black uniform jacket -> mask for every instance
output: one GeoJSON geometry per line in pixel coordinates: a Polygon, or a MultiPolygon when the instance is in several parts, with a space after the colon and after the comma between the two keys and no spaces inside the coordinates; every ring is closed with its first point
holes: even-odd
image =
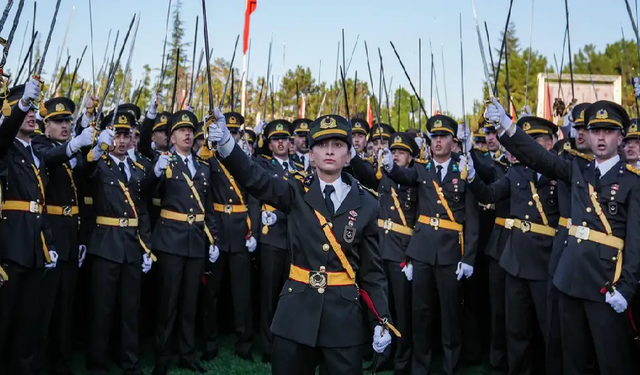
{"type": "Polygon", "coordinates": [[[628,170],[625,162],[621,160],[596,182],[595,163],[591,162],[584,164],[579,157],[570,161],[562,159],[555,153],[548,152],[518,128],[513,136],[503,135],[500,142],[509,150],[520,150],[521,163],[526,163],[539,172],[550,177],[563,181],[571,186],[571,219],[573,224],[606,233],[605,228],[595,209],[589,194],[589,184],[595,188],[599,207],[609,223],[614,236],[624,240],[625,245],[621,254],[613,247],[588,240],[582,240],[573,236],[568,236],[567,244],[560,257],[553,281],[559,290],[573,297],[605,303],[605,298],[601,291],[607,282],[613,283],[617,261],[622,254],[621,276],[615,286],[628,302],[632,300],[638,284],[638,274],[640,267],[640,232],[637,227],[640,220],[640,180],[635,172],[628,170]]]}
{"type": "MultiPolygon", "coordinates": [[[[379,219],[385,221],[389,220],[394,223],[385,225],[403,225],[413,229],[415,224],[418,199],[418,189],[395,183],[387,174],[386,171],[382,170],[382,177],[379,181],[376,177],[377,167],[365,159],[356,156],[349,162],[355,176],[362,184],[378,193],[379,209],[379,219]],[[402,223],[401,212],[407,224],[402,223]],[[393,193],[399,204],[399,208],[394,200],[393,193]]],[[[401,263],[406,260],[406,251],[412,235],[389,230],[379,226],[378,233],[379,248],[382,259],[401,263]]]]}
{"type": "MultiPolygon", "coordinates": [[[[336,254],[331,248],[314,210],[327,218],[331,217],[325,204],[319,181],[314,175],[305,180],[275,178],[254,162],[236,145],[232,153],[222,161],[231,173],[250,194],[288,214],[289,247],[292,253],[292,265],[309,270],[316,270],[326,266],[326,272],[345,272],[336,254]]],[[[314,347],[349,347],[359,345],[365,342],[362,320],[361,303],[357,285],[329,286],[323,294],[306,284],[289,279],[285,284],[280,296],[271,329],[273,333],[298,343],[314,347]]],[[[380,316],[389,317],[387,294],[387,284],[377,246],[377,225],[378,211],[375,198],[360,187],[355,179],[343,172],[342,180],[352,187],[331,221],[332,229],[356,275],[356,281],[358,286],[368,292],[380,316]]]]}
{"type": "MultiPolygon", "coordinates": [[[[481,203],[488,204],[510,198],[511,211],[508,218],[516,218],[528,222],[543,225],[542,213],[546,216],[548,227],[557,228],[559,213],[557,198],[557,182],[542,175],[538,181],[536,172],[521,164],[516,164],[509,169],[504,177],[490,185],[486,185],[481,179],[477,178],[470,184],[470,189],[481,203]],[[543,209],[541,214],[534,199],[531,183],[536,190],[543,209]]],[[[547,279],[549,257],[554,237],[514,228],[510,231],[510,235],[500,260],[500,264],[511,276],[532,280],[542,281],[547,279]]]]}
{"type": "MultiPolygon", "coordinates": [[[[2,198],[3,202],[2,219],[0,226],[0,261],[8,260],[29,268],[39,268],[44,266],[45,260],[42,237],[43,234],[50,251],[54,249],[49,225],[44,215],[37,212],[15,211],[6,209],[5,201],[35,202],[31,205],[42,207],[45,202],[33,164],[32,157],[20,141],[15,137],[26,115],[16,104],[10,116],[4,120],[0,128],[0,157],[6,168],[6,174],[2,182],[2,198]]],[[[43,156],[32,146],[33,152],[40,162],[37,172],[42,182],[41,188],[46,189],[48,180],[43,156]]]]}
{"type": "Polygon", "coordinates": [[[160,251],[171,254],[192,258],[204,258],[207,254],[209,240],[205,234],[204,227],[206,225],[214,238],[216,234],[215,215],[213,209],[212,187],[209,179],[210,172],[208,163],[196,160],[195,155],[190,155],[196,169],[195,177],[191,177],[191,173],[180,155],[174,152],[169,166],[157,180],[157,187],[162,204],[162,209],[175,213],[186,215],[188,220],[188,215],[204,215],[205,221],[180,221],[160,216],[153,230],[152,243],[154,251],[160,251]],[[193,188],[197,191],[197,196],[193,192],[189,184],[193,184],[193,188]],[[200,204],[204,207],[204,211],[200,208],[200,204]]]}
{"type": "Polygon", "coordinates": [[[91,179],[93,188],[95,192],[93,209],[97,217],[105,217],[119,219],[130,219],[136,217],[132,207],[125,198],[125,194],[119,182],[123,182],[130,195],[137,212],[138,227],[126,226],[112,226],[96,224],[88,248],[89,253],[117,263],[133,263],[142,261],[143,248],[140,243],[139,237],[147,247],[151,249],[150,234],[150,225],[148,213],[145,201],[141,195],[141,187],[145,174],[141,164],[133,162],[128,156],[125,160],[129,165],[131,175],[127,183],[121,180],[121,173],[118,166],[109,155],[105,154],[96,161],[83,165],[91,179]]]}
{"type": "Polygon", "coordinates": [[[53,241],[60,260],[67,261],[78,261],[78,246],[79,216],[77,212],[78,208],[78,193],[70,160],[66,152],[67,144],[54,141],[44,135],[38,135],[32,139],[33,148],[40,152],[45,163],[49,180],[46,190],[46,205],[47,219],[51,228],[53,241]]]}
{"type": "Polygon", "coordinates": [[[432,162],[422,163],[415,163],[411,168],[399,168],[396,164],[388,174],[395,182],[418,189],[419,202],[415,229],[407,251],[409,257],[430,265],[450,265],[462,262],[473,266],[475,261],[479,234],[479,209],[477,201],[473,195],[468,189],[467,182],[462,179],[456,160],[452,159],[443,181],[439,185],[456,222],[463,225],[464,245],[462,249],[459,232],[418,222],[420,216],[424,216],[429,218],[450,220],[448,214],[435,188],[433,181],[437,181],[436,169],[432,162]]]}

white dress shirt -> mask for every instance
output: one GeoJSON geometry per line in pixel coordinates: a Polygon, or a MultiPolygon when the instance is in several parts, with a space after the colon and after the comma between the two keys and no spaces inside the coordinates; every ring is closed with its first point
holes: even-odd
{"type": "Polygon", "coordinates": [[[330,196],[330,198],[333,203],[335,210],[337,211],[344,200],[348,194],[351,188],[351,186],[343,182],[342,178],[338,177],[335,181],[329,184],[325,182],[321,179],[319,179],[320,187],[324,198],[324,190],[326,185],[332,185],[335,190],[330,196]]]}
{"type": "Polygon", "coordinates": [[[38,158],[35,155],[33,151],[33,147],[31,144],[31,142],[27,142],[19,138],[15,138],[19,141],[20,141],[25,148],[29,146],[31,150],[31,154],[35,164],[36,168],[39,168],[40,166],[40,162],[38,158]]]}
{"type": "Polygon", "coordinates": [[[620,161],[620,157],[619,155],[615,155],[614,157],[605,161],[601,163],[599,163],[596,159],[595,164],[595,168],[599,168],[601,175],[601,177],[605,175],[611,168],[620,161]]]}
{"type": "Polygon", "coordinates": [[[188,156],[183,155],[177,151],[176,152],[179,156],[185,163],[185,164],[189,170],[192,178],[195,176],[196,170],[193,161],[192,155],[188,155],[188,156]]]}
{"type": "Polygon", "coordinates": [[[287,159],[288,160],[281,159],[274,155],[274,157],[273,157],[281,166],[281,167],[287,171],[291,169],[291,165],[289,160],[287,159]],[[287,167],[284,166],[284,163],[287,163],[287,167]]]}
{"type": "Polygon", "coordinates": [[[450,157],[447,161],[441,164],[434,160],[433,159],[434,165],[434,167],[437,173],[437,166],[442,166],[441,177],[444,182],[444,180],[448,170],[448,168],[451,162],[451,158],[450,157]]]}
{"type": "Polygon", "coordinates": [[[124,163],[124,167],[126,176],[127,176],[127,180],[130,180],[131,176],[130,167],[126,156],[123,160],[121,160],[119,159],[112,154],[110,153],[109,155],[116,164],[116,166],[119,170],[119,163],[124,163]]]}
{"type": "Polygon", "coordinates": [[[304,160],[303,165],[304,163],[304,169],[307,170],[308,170],[309,164],[309,155],[308,153],[304,154],[300,152],[296,151],[297,156],[301,159],[299,160],[304,160]]]}

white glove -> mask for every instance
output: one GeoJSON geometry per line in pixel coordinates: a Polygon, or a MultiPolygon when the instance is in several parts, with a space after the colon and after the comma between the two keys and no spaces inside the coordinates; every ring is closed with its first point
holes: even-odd
{"type": "Polygon", "coordinates": [[[114,142],[115,133],[113,129],[106,129],[101,131],[98,137],[98,145],[101,146],[102,144],[106,144],[108,148],[109,147],[113,146],[114,142]]]}
{"type": "Polygon", "coordinates": [[[352,146],[350,149],[350,160],[354,158],[356,155],[356,151],[354,147],[352,146]]]}
{"type": "Polygon", "coordinates": [[[155,175],[159,178],[167,168],[169,164],[171,159],[169,155],[162,153],[159,157],[154,167],[154,171],[155,175]]]}
{"type": "Polygon", "coordinates": [[[261,135],[263,130],[267,123],[265,123],[267,122],[263,120],[258,123],[254,130],[256,134],[256,135],[260,136],[261,135]]]}
{"type": "Polygon", "coordinates": [[[214,113],[215,121],[209,125],[209,141],[211,142],[225,144],[230,139],[231,135],[226,125],[226,120],[223,114],[219,108],[215,108],[214,113]],[[214,134],[212,137],[212,133],[214,134]]]}
{"type": "Polygon", "coordinates": [[[86,257],[86,245],[79,245],[79,268],[83,266],[82,265],[86,257]]]}
{"type": "Polygon", "coordinates": [[[143,261],[142,266],[142,272],[146,274],[147,273],[151,270],[153,262],[149,254],[145,253],[142,257],[143,261]]]}
{"type": "Polygon", "coordinates": [[[456,270],[457,280],[461,280],[464,275],[467,279],[471,277],[473,273],[474,268],[471,266],[465,263],[461,262],[459,262],[456,270]]]}
{"type": "Polygon", "coordinates": [[[210,245],[209,252],[209,262],[214,263],[216,262],[220,255],[219,250],[217,246],[210,245]]]}
{"type": "Polygon", "coordinates": [[[407,262],[401,271],[404,273],[408,281],[412,281],[413,275],[413,266],[411,262],[407,262]]]}
{"type": "Polygon", "coordinates": [[[95,132],[95,129],[92,127],[87,127],[77,136],[73,138],[69,141],[67,151],[67,155],[70,156],[74,154],[79,151],[81,147],[88,146],[92,144],[95,132]]]}
{"type": "Polygon", "coordinates": [[[51,269],[55,268],[57,264],[58,256],[57,252],[54,250],[50,251],[49,252],[49,256],[51,260],[51,262],[45,264],[45,268],[50,269],[51,269]]]}
{"type": "Polygon", "coordinates": [[[149,106],[146,117],[150,119],[155,119],[157,115],[157,109],[158,105],[162,103],[162,95],[160,92],[156,93],[157,92],[152,92],[150,101],[149,106]]]}
{"type": "Polygon", "coordinates": [[[414,140],[416,143],[419,149],[422,149],[423,140],[422,137],[416,136],[414,139],[414,140]]]}
{"type": "Polygon", "coordinates": [[[504,130],[508,130],[512,123],[512,121],[506,113],[504,109],[495,97],[492,97],[492,103],[487,106],[484,115],[485,119],[490,122],[494,123],[498,123],[504,130]]]}
{"type": "Polygon", "coordinates": [[[475,177],[476,174],[474,166],[473,159],[469,157],[466,155],[461,155],[460,160],[459,168],[462,172],[466,166],[467,170],[467,179],[468,181],[472,181],[475,177]]]}
{"type": "Polygon", "coordinates": [[[277,217],[273,212],[267,211],[262,211],[262,215],[261,219],[263,225],[268,225],[270,226],[274,225],[277,221],[277,217]]]}
{"type": "Polygon", "coordinates": [[[605,302],[609,304],[617,313],[623,313],[627,308],[628,304],[626,300],[622,294],[614,290],[614,293],[612,294],[608,292],[606,293],[605,302]]]}
{"type": "Polygon", "coordinates": [[[40,92],[40,82],[32,77],[25,86],[23,94],[22,99],[28,106],[37,98],[39,98],[40,92]]]}
{"type": "Polygon", "coordinates": [[[81,118],[81,126],[83,129],[89,127],[90,124],[92,120],[93,116],[90,117],[88,114],[84,113],[81,118]]]}
{"type": "Polygon", "coordinates": [[[252,253],[256,250],[257,244],[257,243],[256,239],[252,236],[247,239],[245,243],[245,244],[249,252],[252,253]]]}
{"type": "Polygon", "coordinates": [[[533,116],[529,105],[526,105],[521,109],[520,116],[521,114],[520,118],[527,117],[531,117],[533,116]]]}
{"type": "Polygon", "coordinates": [[[635,96],[636,98],[640,98],[640,77],[635,77],[634,80],[634,88],[635,96]]]}
{"type": "Polygon", "coordinates": [[[383,353],[386,348],[391,344],[392,339],[387,329],[385,329],[380,324],[374,328],[373,342],[372,346],[375,352],[379,354],[383,353]]]}
{"type": "Polygon", "coordinates": [[[393,167],[394,163],[393,159],[393,155],[389,149],[387,148],[383,148],[385,149],[379,149],[377,157],[379,161],[380,159],[381,153],[384,153],[382,157],[382,165],[387,171],[391,171],[393,167]]]}

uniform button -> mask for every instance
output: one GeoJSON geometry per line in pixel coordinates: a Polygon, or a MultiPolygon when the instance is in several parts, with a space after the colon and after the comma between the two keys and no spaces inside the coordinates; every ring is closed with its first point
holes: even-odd
{"type": "Polygon", "coordinates": [[[127,212],[124,212],[123,215],[126,216],[127,216],[127,212]]]}
{"type": "Polygon", "coordinates": [[[441,204],[442,203],[441,200],[437,200],[437,204],[441,204]]]}
{"type": "Polygon", "coordinates": [[[333,225],[330,221],[328,224],[331,229],[333,226],[333,225]]]}
{"type": "Polygon", "coordinates": [[[592,211],[591,207],[587,207],[586,209],[586,213],[587,211],[588,213],[592,211]]]}
{"type": "Polygon", "coordinates": [[[423,184],[426,184],[426,181],[423,181],[423,184]]]}
{"type": "Polygon", "coordinates": [[[328,251],[330,250],[330,245],[328,244],[324,244],[322,247],[323,251],[327,252],[328,251]]]}
{"type": "Polygon", "coordinates": [[[581,225],[586,227],[587,225],[586,221],[583,221],[581,224],[581,225]]]}
{"type": "Polygon", "coordinates": [[[190,198],[193,199],[195,197],[192,195],[190,195],[190,198]]]}
{"type": "Polygon", "coordinates": [[[37,219],[41,218],[40,217],[40,215],[37,215],[37,219]]]}
{"type": "Polygon", "coordinates": [[[233,190],[233,186],[231,186],[230,185],[229,190],[233,190]]]}
{"type": "Polygon", "coordinates": [[[326,268],[325,266],[321,266],[319,269],[320,272],[326,272],[326,268]]]}
{"type": "Polygon", "coordinates": [[[518,186],[520,186],[520,183],[515,184],[518,186]]]}
{"type": "Polygon", "coordinates": [[[532,200],[531,202],[530,200],[528,203],[529,206],[532,206],[533,204],[532,200]]]}
{"type": "Polygon", "coordinates": [[[231,199],[229,199],[229,203],[233,203],[233,200],[231,199]]]}
{"type": "Polygon", "coordinates": [[[580,243],[583,241],[581,239],[576,239],[578,240],[575,242],[580,243]]]}
{"type": "Polygon", "coordinates": [[[288,288],[288,292],[291,293],[292,292],[292,288],[288,288]]]}
{"type": "Polygon", "coordinates": [[[440,215],[438,212],[436,215],[436,218],[439,218],[440,216],[440,215]]]}
{"type": "Polygon", "coordinates": [[[527,219],[529,219],[529,215],[525,215],[525,219],[529,220],[527,219]]]}
{"type": "Polygon", "coordinates": [[[617,257],[613,256],[615,257],[612,257],[612,261],[617,261],[617,257]]]}
{"type": "Polygon", "coordinates": [[[568,241],[565,240],[564,243],[565,247],[568,243],[568,241]]]}
{"type": "Polygon", "coordinates": [[[190,212],[193,212],[193,208],[190,208],[190,212]]]}
{"type": "Polygon", "coordinates": [[[38,203],[41,201],[38,199],[35,201],[38,203]]]}

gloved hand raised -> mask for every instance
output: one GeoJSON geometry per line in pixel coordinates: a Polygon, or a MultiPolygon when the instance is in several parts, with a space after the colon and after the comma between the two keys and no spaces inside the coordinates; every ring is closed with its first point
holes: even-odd
{"type": "Polygon", "coordinates": [[[490,122],[494,123],[498,123],[504,130],[508,130],[512,123],[511,118],[506,114],[505,110],[495,97],[492,97],[492,103],[487,105],[484,115],[485,119],[490,122]]]}
{"type": "Polygon", "coordinates": [[[159,157],[154,167],[154,171],[155,175],[159,178],[167,168],[169,164],[171,159],[169,155],[165,153],[164,153],[159,156],[159,157]]]}
{"type": "Polygon", "coordinates": [[[78,152],[80,149],[82,147],[91,145],[93,141],[95,133],[95,129],[93,127],[89,126],[82,131],[79,135],[73,138],[69,141],[67,151],[67,155],[70,156],[78,152]]]}
{"type": "Polygon", "coordinates": [[[463,171],[466,166],[467,170],[467,179],[468,181],[472,181],[475,177],[476,173],[474,166],[473,159],[470,157],[466,155],[462,155],[461,157],[460,155],[460,160],[459,169],[463,171]]]}

